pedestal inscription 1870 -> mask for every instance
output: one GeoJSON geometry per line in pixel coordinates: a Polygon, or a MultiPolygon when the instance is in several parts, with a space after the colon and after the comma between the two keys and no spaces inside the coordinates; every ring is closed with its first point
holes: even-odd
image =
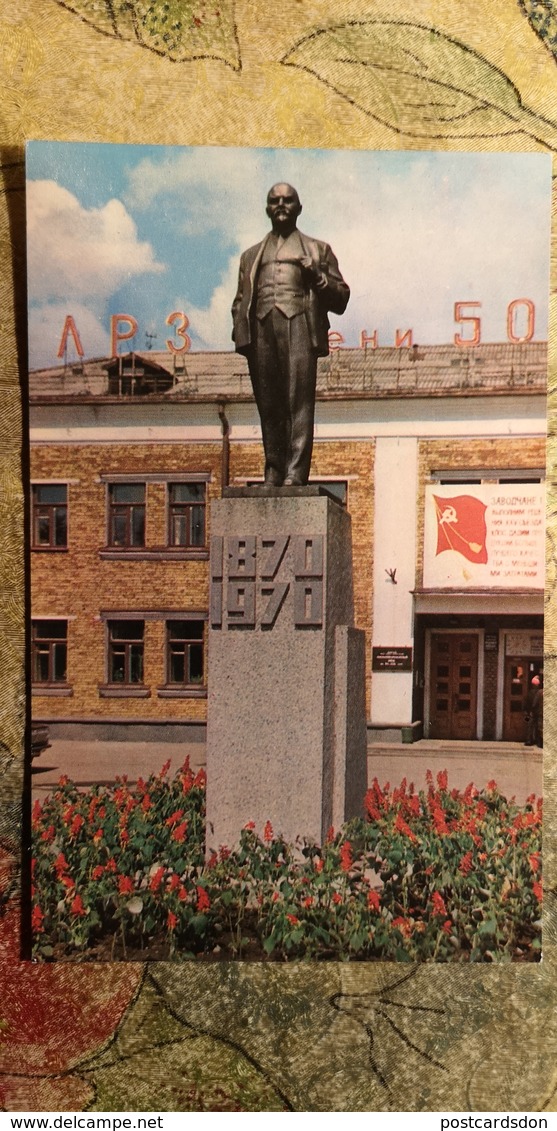
{"type": "Polygon", "coordinates": [[[264,630],[273,628],[289,592],[292,588],[293,600],[291,614],[295,627],[319,626],[323,625],[323,535],[315,535],[310,537],[281,535],[260,538],[250,535],[238,536],[213,536],[211,543],[211,568],[210,621],[212,628],[259,627],[264,630]],[[287,549],[291,552],[292,562],[291,568],[287,570],[285,560],[287,549]]]}

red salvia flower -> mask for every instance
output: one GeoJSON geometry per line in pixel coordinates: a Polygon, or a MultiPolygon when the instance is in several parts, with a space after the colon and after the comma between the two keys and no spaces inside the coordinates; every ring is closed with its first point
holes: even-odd
{"type": "Polygon", "coordinates": [[[175,913],[169,910],[167,918],[167,927],[169,931],[173,931],[176,927],[178,922],[178,919],[175,913]]]}
{"type": "Polygon", "coordinates": [[[530,866],[533,872],[536,873],[539,871],[541,865],[540,852],[536,852],[529,855],[528,858],[530,866]]]}
{"type": "Polygon", "coordinates": [[[307,896],[303,901],[302,907],[306,908],[310,908],[313,904],[314,901],[312,896],[307,896]]]}
{"type": "Polygon", "coordinates": [[[167,818],[165,822],[167,826],[171,827],[178,822],[183,815],[185,809],[178,809],[167,818]]]}
{"type": "Polygon", "coordinates": [[[535,881],[532,886],[534,894],[537,900],[541,903],[543,898],[543,894],[542,883],[538,881],[535,881]]]}
{"type": "Polygon", "coordinates": [[[91,876],[93,881],[99,880],[103,876],[105,868],[101,865],[96,865],[92,871],[91,876]]]}
{"type": "Polygon", "coordinates": [[[295,915],[291,914],[287,914],[286,919],[293,925],[297,925],[299,924],[299,920],[295,915]]]}
{"type": "Polygon", "coordinates": [[[367,901],[369,910],[372,910],[378,912],[380,909],[380,893],[374,890],[369,890],[367,893],[367,901]]]}
{"type": "Polygon", "coordinates": [[[332,897],[333,903],[337,904],[337,905],[342,903],[343,902],[342,897],[339,892],[334,892],[332,897]]]}
{"type": "Polygon", "coordinates": [[[63,853],[60,853],[55,860],[53,865],[57,876],[60,879],[65,872],[67,871],[68,867],[68,863],[63,853]]]}
{"type": "Polygon", "coordinates": [[[439,771],[437,775],[437,780],[438,788],[443,791],[447,791],[448,780],[448,776],[446,768],[445,770],[439,771]]]}
{"type": "Polygon", "coordinates": [[[183,770],[181,774],[181,782],[183,791],[186,795],[193,786],[194,781],[194,777],[193,773],[189,767],[189,756],[185,761],[183,770]]]}
{"type": "Polygon", "coordinates": [[[164,875],[165,869],[161,865],[155,872],[152,876],[149,885],[151,891],[156,893],[159,889],[161,885],[164,875]]]}
{"type": "Polygon", "coordinates": [[[43,926],[44,914],[39,905],[35,905],[32,912],[31,920],[32,932],[39,933],[44,930],[43,926]]]}
{"type": "Polygon", "coordinates": [[[400,916],[392,920],[392,927],[399,929],[402,934],[406,937],[410,936],[412,932],[412,925],[411,921],[403,917],[400,916]]]}
{"type": "Polygon", "coordinates": [[[118,891],[120,895],[132,894],[134,891],[134,882],[132,878],[127,876],[120,876],[118,884],[118,891]]]}
{"type": "Polygon", "coordinates": [[[272,841],[274,837],[273,829],[271,823],[268,819],[264,827],[263,838],[267,843],[272,841]]]}
{"type": "Polygon", "coordinates": [[[54,825],[49,825],[47,829],[42,832],[41,836],[41,840],[46,843],[51,843],[55,838],[55,829],[54,825]]]}
{"type": "Polygon", "coordinates": [[[197,902],[196,906],[197,910],[201,912],[209,909],[211,905],[209,896],[205,889],[201,886],[197,886],[197,902]]]}
{"type": "Polygon", "coordinates": [[[447,917],[447,911],[443,897],[438,891],[433,891],[431,900],[433,909],[433,915],[447,917]]]}
{"type": "Polygon", "coordinates": [[[352,866],[353,863],[352,848],[350,841],[344,841],[340,848],[340,864],[341,868],[344,872],[348,872],[352,866]]]}
{"type": "Polygon", "coordinates": [[[84,818],[80,814],[76,814],[73,819],[70,829],[70,837],[76,837],[84,824],[84,818]]]}
{"type": "Polygon", "coordinates": [[[469,874],[473,866],[472,852],[470,849],[461,859],[458,866],[458,870],[465,876],[469,874]]]}
{"type": "Polygon", "coordinates": [[[71,904],[71,913],[76,916],[84,916],[88,913],[83,903],[81,895],[76,894],[71,904]]]}
{"type": "Polygon", "coordinates": [[[417,837],[399,812],[396,818],[394,826],[395,830],[405,835],[412,842],[417,842],[417,837]]]}
{"type": "Polygon", "coordinates": [[[448,835],[450,831],[447,824],[444,810],[439,805],[435,805],[432,809],[432,817],[435,829],[438,835],[448,835]]]}

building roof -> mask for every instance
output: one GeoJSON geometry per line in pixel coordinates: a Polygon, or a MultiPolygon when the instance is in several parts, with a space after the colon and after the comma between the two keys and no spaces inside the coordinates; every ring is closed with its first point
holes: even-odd
{"type": "MultiPolygon", "coordinates": [[[[335,349],[318,363],[317,396],[318,400],[450,396],[475,396],[515,394],[545,395],[547,375],[547,342],[513,343],[506,342],[464,347],[451,345],[335,349]]],[[[175,355],[167,351],[145,351],[123,355],[119,358],[97,358],[47,369],[33,370],[29,376],[29,395],[32,403],[145,401],[226,402],[251,400],[253,395],[245,357],[230,351],[206,351],[175,355]]]]}

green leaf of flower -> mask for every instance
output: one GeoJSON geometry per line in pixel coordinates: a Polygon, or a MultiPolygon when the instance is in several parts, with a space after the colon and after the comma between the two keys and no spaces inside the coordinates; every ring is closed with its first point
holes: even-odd
{"type": "Polygon", "coordinates": [[[528,110],[523,104],[519,92],[506,74],[471,48],[431,27],[412,22],[373,20],[353,20],[317,29],[304,37],[280,60],[283,64],[307,71],[373,119],[406,136],[432,139],[496,137],[524,133],[546,148],[557,148],[557,124],[528,110]]]}

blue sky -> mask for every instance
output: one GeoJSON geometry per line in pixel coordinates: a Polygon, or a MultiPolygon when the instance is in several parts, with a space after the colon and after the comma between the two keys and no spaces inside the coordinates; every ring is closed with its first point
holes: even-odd
{"type": "Polygon", "coordinates": [[[265,195],[272,184],[284,180],[296,185],[303,205],[299,228],[330,243],[353,293],[345,315],[330,320],[351,347],[359,344],[360,331],[377,332],[379,345],[393,345],[395,332],[413,328],[414,341],[423,345],[453,341],[455,301],[481,303],[482,341],[506,341],[506,308],[513,299],[528,298],[536,304],[535,340],[547,337],[551,167],[549,155],[161,147],[78,143],[31,142],[27,148],[27,204],[30,361],[32,368],[60,364],[56,356],[66,315],[74,317],[87,358],[110,353],[110,316],[119,312],[133,315],[140,326],[134,340],[120,348],[144,350],[150,333],[154,349],[162,349],[171,332],[164,321],[171,312],[182,309],[188,316],[193,349],[232,349],[230,308],[235,291],[240,252],[263,237],[269,226],[265,211],[265,195]]]}

